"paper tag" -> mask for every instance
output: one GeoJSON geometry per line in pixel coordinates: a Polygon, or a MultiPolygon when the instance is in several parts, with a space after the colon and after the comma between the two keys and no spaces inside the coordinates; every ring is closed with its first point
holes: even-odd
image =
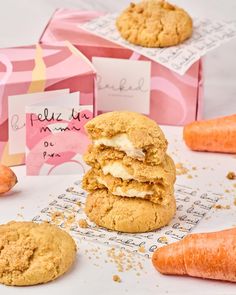
{"type": "Polygon", "coordinates": [[[52,100],[48,103],[39,104],[26,107],[26,167],[27,175],[47,175],[70,174],[74,174],[85,173],[87,166],[83,161],[82,156],[86,149],[89,142],[84,130],[84,126],[93,116],[93,106],[78,106],[78,93],[71,93],[64,104],[64,106],[59,104],[58,99],[52,100]]]}
{"type": "Polygon", "coordinates": [[[26,105],[34,104],[43,101],[49,100],[56,97],[69,93],[69,89],[62,89],[64,90],[49,91],[37,93],[24,94],[11,96],[8,97],[8,114],[9,144],[9,154],[25,153],[25,109],[26,105]]]}
{"type": "Polygon", "coordinates": [[[159,63],[172,70],[182,75],[190,68],[192,64],[198,60],[209,51],[210,51],[233,38],[236,37],[236,23],[223,21],[215,21],[207,19],[194,19],[193,22],[194,27],[192,36],[190,39],[179,45],[165,48],[147,48],[131,44],[122,38],[115,25],[116,18],[118,17],[118,14],[108,14],[93,20],[87,23],[78,25],[80,27],[94,34],[116,43],[126,48],[128,48],[154,61],[159,63]]]}
{"type": "Polygon", "coordinates": [[[151,67],[151,63],[148,61],[138,61],[123,59],[107,58],[93,57],[92,61],[97,71],[97,104],[98,110],[105,111],[124,110],[128,110],[142,113],[149,114],[150,110],[150,87],[151,67]]]}
{"type": "Polygon", "coordinates": [[[83,229],[78,226],[78,220],[86,218],[84,211],[84,206],[86,199],[86,192],[81,189],[81,180],[77,179],[70,187],[66,187],[64,191],[57,195],[56,199],[49,203],[47,207],[42,209],[41,211],[33,220],[38,222],[43,221],[55,222],[55,223],[63,228],[68,227],[67,222],[67,218],[74,216],[74,222],[69,224],[70,232],[78,243],[82,239],[98,242],[108,246],[114,246],[121,247],[129,251],[138,252],[139,247],[142,246],[146,249],[145,253],[139,253],[151,258],[153,252],[158,248],[164,245],[180,240],[190,233],[193,229],[209,211],[219,199],[220,195],[212,192],[201,191],[201,190],[188,187],[184,185],[178,184],[175,185],[175,193],[177,209],[174,219],[170,223],[169,225],[155,231],[144,233],[139,233],[133,234],[110,231],[97,226],[93,223],[88,221],[88,227],[83,229]],[[65,216],[62,218],[52,220],[53,213],[60,212],[59,216],[65,216]]]}

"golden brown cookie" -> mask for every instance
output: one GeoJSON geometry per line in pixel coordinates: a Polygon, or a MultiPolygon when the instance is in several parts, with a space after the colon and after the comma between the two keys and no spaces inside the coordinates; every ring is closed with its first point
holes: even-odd
{"type": "Polygon", "coordinates": [[[124,153],[111,148],[98,148],[91,145],[88,150],[88,152],[84,155],[84,159],[87,164],[98,169],[101,169],[104,175],[110,174],[114,177],[120,178],[124,180],[131,180],[133,179],[142,182],[148,181],[161,183],[165,185],[173,184],[175,180],[176,176],[176,170],[175,165],[173,161],[169,155],[165,155],[164,160],[160,165],[153,166],[145,162],[140,161],[127,156],[124,153]]]}
{"type": "Polygon", "coordinates": [[[145,47],[166,47],[176,45],[181,43],[187,39],[192,35],[192,20],[186,11],[163,0],[149,0],[147,1],[143,1],[137,4],[131,3],[129,7],[123,11],[121,15],[117,18],[116,25],[117,28],[123,38],[131,43],[145,47]]]}
{"type": "Polygon", "coordinates": [[[76,246],[74,241],[69,234],[55,226],[47,223],[38,224],[33,222],[11,222],[0,226],[0,282],[7,285],[24,286],[45,283],[55,279],[63,274],[70,268],[76,257],[76,246]]]}
{"type": "Polygon", "coordinates": [[[167,205],[161,205],[139,198],[128,198],[111,195],[106,189],[97,190],[87,196],[85,207],[85,212],[91,221],[95,222],[98,225],[113,230],[124,232],[134,233],[151,231],[167,225],[174,216],[176,209],[176,205],[174,197],[172,199],[167,205]]]}
{"type": "Polygon", "coordinates": [[[83,189],[92,193],[98,189],[108,189],[108,191],[114,195],[125,197],[146,199],[152,202],[160,204],[166,204],[173,198],[174,188],[173,183],[167,186],[160,183],[144,182],[140,182],[133,180],[123,180],[119,178],[114,177],[109,174],[105,176],[100,169],[91,169],[84,175],[82,185],[83,189]]]}
{"type": "Polygon", "coordinates": [[[141,161],[146,161],[147,163],[158,164],[162,162],[165,156],[167,146],[167,142],[162,131],[156,122],[143,115],[134,112],[122,111],[116,111],[103,114],[96,117],[90,121],[85,126],[86,130],[90,138],[92,139],[95,146],[110,147],[124,152],[130,157],[135,158],[141,161]]]}

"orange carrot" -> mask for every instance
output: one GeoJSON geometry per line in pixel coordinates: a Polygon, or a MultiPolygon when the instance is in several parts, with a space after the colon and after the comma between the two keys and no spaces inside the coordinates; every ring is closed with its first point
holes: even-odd
{"type": "Polygon", "coordinates": [[[163,247],[157,250],[153,253],[152,260],[154,267],[160,272],[164,274],[179,275],[186,275],[203,278],[236,282],[236,228],[210,233],[191,234],[180,241],[163,247]]]}
{"type": "Polygon", "coordinates": [[[5,193],[9,191],[17,182],[17,178],[14,172],[8,167],[1,164],[0,165],[0,196],[5,193]]]}
{"type": "Polygon", "coordinates": [[[183,136],[186,144],[190,149],[198,151],[223,152],[221,153],[236,153],[236,114],[233,115],[219,118],[200,121],[196,121],[185,126],[183,132],[183,136]]]}

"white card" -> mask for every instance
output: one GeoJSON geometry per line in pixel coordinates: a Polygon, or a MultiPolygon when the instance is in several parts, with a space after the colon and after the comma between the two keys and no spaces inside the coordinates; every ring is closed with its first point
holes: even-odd
{"type": "Polygon", "coordinates": [[[148,61],[138,61],[123,59],[93,57],[92,61],[97,71],[97,109],[103,111],[124,110],[128,110],[138,112],[145,114],[149,114],[150,110],[150,87],[151,67],[151,63],[148,61]]]}
{"type": "Polygon", "coordinates": [[[89,140],[84,130],[84,126],[93,116],[93,105],[79,105],[79,92],[75,92],[59,97],[51,98],[50,100],[41,102],[30,106],[26,106],[26,171],[27,175],[47,175],[70,174],[84,173],[87,169],[87,165],[84,163],[82,155],[85,153],[89,140]]]}
{"type": "Polygon", "coordinates": [[[9,143],[9,154],[25,153],[25,107],[28,105],[38,103],[42,101],[46,101],[63,95],[69,94],[69,89],[61,89],[63,90],[50,91],[35,93],[16,95],[8,97],[8,113],[9,143]]]}
{"type": "Polygon", "coordinates": [[[132,50],[155,61],[176,72],[182,75],[190,68],[190,66],[208,52],[235,37],[236,37],[236,22],[218,21],[206,19],[193,19],[193,33],[192,37],[183,43],[177,46],[173,46],[165,48],[148,48],[135,45],[128,42],[121,37],[117,29],[115,24],[118,14],[108,14],[86,23],[79,25],[78,26],[94,34],[132,50]]]}

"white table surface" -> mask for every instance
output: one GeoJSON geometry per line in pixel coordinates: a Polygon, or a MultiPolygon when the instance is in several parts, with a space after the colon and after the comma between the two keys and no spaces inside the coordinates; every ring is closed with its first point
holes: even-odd
{"type": "MultiPolygon", "coordinates": [[[[74,8],[88,10],[95,10],[111,12],[119,11],[127,6],[130,0],[58,0],[0,0],[0,47],[18,46],[36,43],[43,30],[54,10],[59,7],[74,8]]],[[[235,57],[236,47],[236,38],[216,49],[208,54],[205,59],[205,74],[204,117],[209,118],[222,115],[227,115],[236,112],[236,61],[235,57]]],[[[183,7],[193,16],[197,17],[230,20],[236,20],[236,0],[171,0],[171,2],[183,7]]]]}
{"type": "MultiPolygon", "coordinates": [[[[25,288],[0,286],[0,294],[6,295],[29,294],[40,294],[49,295],[54,294],[63,295],[65,291],[69,294],[130,294],[143,295],[170,294],[183,295],[187,294],[236,295],[236,284],[183,277],[163,276],[155,270],[148,259],[141,257],[137,254],[133,254],[136,262],[140,261],[144,268],[140,271],[140,276],[137,276],[137,271],[133,270],[122,272],[118,272],[114,263],[104,263],[108,258],[107,251],[109,247],[100,245],[99,252],[95,255],[86,253],[86,249],[90,251],[99,245],[91,242],[80,242],[77,259],[73,268],[64,276],[48,284],[25,288]],[[115,283],[112,279],[113,274],[117,274],[122,278],[122,283],[115,283]],[[98,260],[95,256],[99,256],[98,260]]],[[[236,163],[236,156],[228,155],[192,152],[187,149],[182,140],[182,127],[162,127],[169,142],[169,152],[176,162],[182,162],[189,170],[193,178],[188,178],[187,175],[178,176],[178,180],[190,187],[196,187],[222,194],[221,205],[229,205],[231,209],[212,209],[202,221],[195,227],[194,232],[204,232],[225,229],[236,225],[236,208],[233,203],[236,196],[236,188],[233,186],[236,182],[226,178],[228,171],[235,171],[236,163]],[[197,166],[197,170],[191,170],[192,166],[197,166]]],[[[18,177],[19,182],[12,191],[0,199],[0,224],[12,220],[30,220],[40,212],[40,208],[44,208],[54,197],[56,192],[61,192],[77,178],[77,176],[47,176],[25,177],[25,166],[13,168],[18,177]]]]}

